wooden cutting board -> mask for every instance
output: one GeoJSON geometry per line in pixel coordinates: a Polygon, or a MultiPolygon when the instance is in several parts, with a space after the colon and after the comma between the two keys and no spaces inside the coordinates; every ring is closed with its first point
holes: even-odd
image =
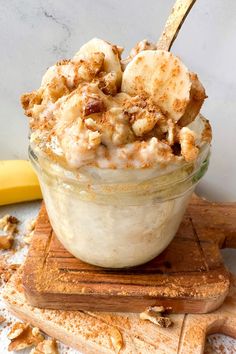
{"type": "Polygon", "coordinates": [[[223,302],[229,290],[230,279],[221,257],[219,249],[223,247],[236,247],[236,203],[220,204],[211,203],[194,197],[186,213],[185,217],[175,238],[166,250],[154,260],[142,266],[121,270],[113,270],[92,266],[77,259],[65,250],[56,237],[51,227],[44,204],[40,211],[34,236],[23,272],[23,285],[27,300],[34,306],[44,308],[61,309],[62,305],[64,309],[75,310],[141,312],[147,306],[161,305],[171,307],[174,313],[206,313],[219,307],[223,302]]]}
{"type": "Polygon", "coordinates": [[[112,313],[80,311],[40,309],[30,306],[25,297],[22,285],[22,270],[20,269],[9,281],[4,290],[3,297],[9,310],[15,315],[24,321],[28,322],[38,327],[46,333],[51,336],[76,349],[81,351],[85,354],[110,354],[114,353],[129,354],[202,354],[204,350],[205,338],[207,334],[216,333],[222,333],[236,338],[236,278],[232,278],[231,285],[231,290],[226,299],[222,307],[218,310],[209,314],[188,314],[186,315],[182,314],[171,315],[174,325],[169,328],[161,328],[147,321],[140,320],[138,314],[132,313],[112,313]],[[116,343],[116,338],[121,338],[122,347],[119,352],[116,343]]]}

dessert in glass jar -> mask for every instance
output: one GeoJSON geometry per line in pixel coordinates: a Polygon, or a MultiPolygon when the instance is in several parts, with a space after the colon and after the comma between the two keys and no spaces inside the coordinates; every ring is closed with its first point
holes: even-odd
{"type": "Polygon", "coordinates": [[[191,73],[182,62],[170,52],[156,49],[154,45],[144,41],[138,44],[124,63],[121,58],[122,48],[96,38],[83,45],[72,59],[60,61],[47,70],[37,91],[23,95],[21,101],[31,127],[29,155],[39,178],[49,218],[57,237],[68,251],[85,262],[104,267],[117,268],[136,266],[152,259],[162,252],[172,240],[179,226],[191,195],[196,185],[208,167],[211,130],[209,123],[199,112],[206,96],[205,91],[196,74],[191,73]]]}

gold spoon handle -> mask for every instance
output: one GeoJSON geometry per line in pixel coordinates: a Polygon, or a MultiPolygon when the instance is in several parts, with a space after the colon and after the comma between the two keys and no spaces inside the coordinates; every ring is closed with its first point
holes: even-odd
{"type": "Polygon", "coordinates": [[[178,33],[188,14],[194,4],[196,0],[176,0],[176,1],[169,16],[165,25],[164,31],[163,31],[159,40],[157,43],[157,49],[171,50],[170,49],[174,41],[178,34],[178,33]]]}

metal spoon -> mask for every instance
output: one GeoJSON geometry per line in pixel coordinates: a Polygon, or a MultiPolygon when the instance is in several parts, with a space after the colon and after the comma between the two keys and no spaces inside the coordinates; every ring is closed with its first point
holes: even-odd
{"type": "Polygon", "coordinates": [[[176,1],[167,20],[163,31],[157,43],[157,49],[170,50],[171,47],[178,34],[179,31],[196,0],[176,0],[176,1]]]}

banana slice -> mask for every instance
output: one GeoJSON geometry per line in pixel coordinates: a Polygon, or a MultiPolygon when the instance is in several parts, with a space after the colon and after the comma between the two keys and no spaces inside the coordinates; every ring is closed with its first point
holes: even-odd
{"type": "Polygon", "coordinates": [[[207,96],[205,92],[205,90],[203,86],[199,80],[197,76],[197,74],[190,72],[189,74],[191,82],[190,99],[190,100],[186,108],[184,115],[180,118],[179,123],[180,126],[185,126],[189,124],[193,121],[200,111],[202,105],[204,101],[207,96]]]}
{"type": "Polygon", "coordinates": [[[129,63],[124,71],[121,90],[131,95],[140,95],[149,96],[161,109],[166,116],[175,120],[176,122],[180,120],[181,125],[189,124],[197,115],[206,96],[205,91],[195,74],[190,73],[185,65],[176,57],[170,52],[162,50],[146,50],[136,55],[133,60],[129,63]]]}
{"type": "Polygon", "coordinates": [[[120,55],[120,53],[119,48],[103,40],[96,38],[94,38],[82,46],[78,52],[75,55],[73,59],[74,60],[86,59],[86,57],[95,52],[100,52],[104,53],[105,57],[104,64],[104,71],[108,73],[113,72],[116,74],[117,81],[117,85],[120,86],[122,77],[122,73],[119,55],[120,55]]]}

